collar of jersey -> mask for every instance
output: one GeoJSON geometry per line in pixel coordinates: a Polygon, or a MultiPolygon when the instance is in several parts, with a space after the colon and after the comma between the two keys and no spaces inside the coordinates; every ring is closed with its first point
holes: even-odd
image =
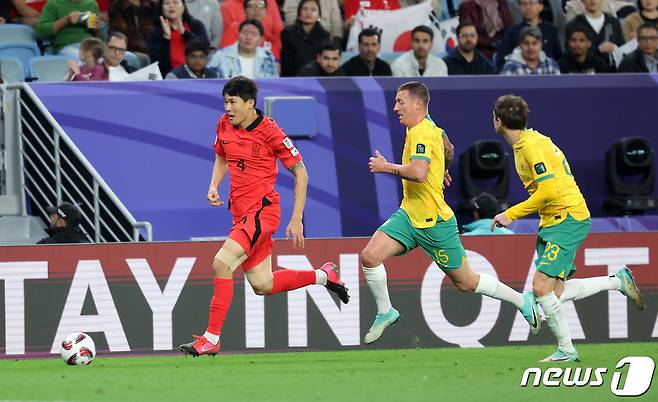
{"type": "Polygon", "coordinates": [[[263,113],[260,109],[256,108],[257,116],[257,117],[249,126],[244,129],[249,132],[250,132],[257,128],[258,125],[263,121],[264,117],[263,113]]]}

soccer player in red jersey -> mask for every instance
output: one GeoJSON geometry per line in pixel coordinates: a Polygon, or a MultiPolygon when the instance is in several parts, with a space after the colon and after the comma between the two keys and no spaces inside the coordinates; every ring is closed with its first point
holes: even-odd
{"type": "Polygon", "coordinates": [[[278,171],[277,159],[295,176],[293,213],[285,234],[292,238],[294,247],[303,247],[304,241],[302,220],[307,191],[308,175],[300,153],[293,143],[271,118],[265,116],[255,107],[257,96],[257,87],[255,82],[243,76],[237,76],[226,83],[222,92],[226,112],[219,120],[214,148],[216,155],[207,199],[211,206],[219,206],[225,203],[219,198],[218,189],[228,170],[230,177],[229,209],[233,217],[233,224],[228,238],[215,256],[212,266],[216,273],[213,296],[210,302],[208,328],[203,336],[194,335],[195,341],[178,347],[182,352],[196,356],[207,354],[216,355],[220,349],[220,333],[233,298],[233,271],[241,265],[256,295],[270,295],[316,284],[323,285],[329,290],[335,292],[343,303],[349,302],[348,290],[340,280],[338,267],[330,261],[315,271],[283,269],[272,272],[271,255],[273,244],[272,236],[278,229],[280,218],[280,198],[274,187],[278,171]]]}

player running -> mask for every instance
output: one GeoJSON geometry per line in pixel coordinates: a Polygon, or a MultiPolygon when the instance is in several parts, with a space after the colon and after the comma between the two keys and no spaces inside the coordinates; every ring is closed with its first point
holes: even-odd
{"type": "Polygon", "coordinates": [[[280,198],[274,187],[278,170],[277,159],[295,176],[294,205],[291,219],[286,229],[287,236],[292,237],[294,246],[303,248],[304,242],[302,219],[306,199],[308,176],[301,154],[292,142],[270,117],[266,117],[255,107],[257,96],[257,87],[255,82],[243,76],[238,76],[226,82],[222,92],[226,112],[219,120],[214,148],[216,155],[207,199],[211,206],[224,205],[218,194],[218,187],[228,171],[230,179],[229,209],[233,217],[233,225],[227,239],[214,258],[213,267],[216,273],[213,296],[210,302],[208,326],[204,336],[194,335],[195,341],[178,347],[183,352],[194,356],[205,355],[216,355],[220,349],[220,334],[233,297],[233,271],[241,265],[246,277],[257,295],[271,295],[315,284],[323,285],[331,291],[335,292],[343,303],[349,302],[348,290],[340,280],[338,267],[330,261],[315,271],[283,269],[272,272],[271,255],[273,244],[272,236],[278,229],[280,218],[280,198]]]}
{"type": "Polygon", "coordinates": [[[493,113],[494,129],[513,147],[516,170],[524,186],[530,194],[529,198],[494,217],[492,228],[496,225],[506,227],[514,220],[536,212],[541,216],[536,247],[538,257],[536,264],[537,270],[533,279],[533,292],[544,313],[546,320],[558,343],[558,350],[541,362],[560,362],[579,361],[578,353],[573,346],[562,303],[571,300],[579,300],[604,290],[618,290],[632,301],[639,310],[644,310],[645,306],[630,269],[624,267],[611,276],[566,280],[576,272],[574,260],[578,249],[589,233],[591,224],[589,211],[563,152],[549,138],[532,129],[527,129],[528,105],[520,96],[504,95],[496,101],[493,113]]]}
{"type": "Polygon", "coordinates": [[[430,256],[460,290],[481,294],[512,303],[519,309],[531,326],[532,333],[537,335],[540,323],[538,311],[533,294],[529,292],[523,295],[502,283],[491,275],[474,273],[469,265],[459,236],[456,219],[453,212],[444,200],[443,190],[444,174],[453,157],[453,147],[444,131],[435,125],[428,113],[429,93],[425,85],[416,81],[403,84],[397,89],[394,110],[399,116],[400,123],[406,127],[406,139],[402,157],[402,165],[390,163],[377,151],[370,159],[369,167],[372,173],[385,173],[401,177],[403,188],[403,199],[400,207],[374,234],[361,254],[362,268],[377,305],[378,313],[371,327],[365,336],[364,343],[369,344],[379,339],[386,328],[399,320],[400,314],[391,304],[387,287],[387,277],[383,262],[391,256],[402,255],[419,246],[430,256]]]}

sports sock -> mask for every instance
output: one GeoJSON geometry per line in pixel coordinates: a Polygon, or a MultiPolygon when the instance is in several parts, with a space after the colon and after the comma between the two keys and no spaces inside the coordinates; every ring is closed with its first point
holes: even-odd
{"type": "Polygon", "coordinates": [[[326,286],[328,278],[327,274],[324,270],[317,269],[318,270],[315,270],[316,279],[315,284],[326,286]]]}
{"type": "Polygon", "coordinates": [[[219,335],[232,302],[233,294],[233,279],[227,279],[215,278],[214,283],[214,289],[213,296],[210,302],[208,327],[205,336],[211,343],[216,344],[219,340],[219,335]]]}
{"type": "Polygon", "coordinates": [[[547,295],[537,298],[537,301],[544,311],[545,317],[549,327],[557,339],[559,349],[564,352],[569,353],[574,353],[575,351],[572,343],[567,321],[560,300],[555,295],[553,291],[547,295]]]}
{"type": "Polygon", "coordinates": [[[523,295],[498,280],[492,276],[480,273],[479,276],[479,281],[475,293],[481,294],[500,300],[506,301],[511,303],[519,309],[523,307],[524,303],[523,295]]]}
{"type": "Polygon", "coordinates": [[[370,268],[363,266],[362,267],[368,285],[375,299],[377,305],[378,313],[383,314],[388,312],[392,307],[389,296],[387,285],[387,277],[385,268],[383,264],[378,265],[378,266],[370,268]]]}
{"type": "Polygon", "coordinates": [[[619,278],[613,275],[609,276],[595,277],[580,279],[570,279],[565,282],[565,289],[559,299],[561,303],[573,300],[579,300],[590,296],[602,291],[615,290],[621,290],[621,282],[619,278]]]}
{"type": "Polygon", "coordinates": [[[300,288],[309,285],[316,284],[316,273],[312,270],[303,270],[281,269],[273,272],[273,284],[271,292],[271,295],[283,292],[300,288]]]}

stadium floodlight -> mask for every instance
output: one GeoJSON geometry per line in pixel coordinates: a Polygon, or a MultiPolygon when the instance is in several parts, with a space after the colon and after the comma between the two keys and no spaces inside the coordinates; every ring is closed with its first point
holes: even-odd
{"type": "Polygon", "coordinates": [[[642,214],[646,211],[657,208],[657,199],[651,196],[655,183],[655,163],[652,149],[648,139],[640,137],[626,137],[614,144],[606,153],[605,160],[607,184],[610,197],[604,201],[604,209],[609,213],[615,215],[631,215],[642,214]]]}
{"type": "MultiPolygon", "coordinates": [[[[492,194],[500,203],[500,208],[507,208],[506,198],[509,190],[509,157],[500,141],[482,140],[474,143],[465,150],[460,156],[459,179],[462,195],[467,201],[484,192],[492,194]]],[[[458,204],[458,209],[463,212],[472,212],[472,204],[468,201],[458,204]]]]}

